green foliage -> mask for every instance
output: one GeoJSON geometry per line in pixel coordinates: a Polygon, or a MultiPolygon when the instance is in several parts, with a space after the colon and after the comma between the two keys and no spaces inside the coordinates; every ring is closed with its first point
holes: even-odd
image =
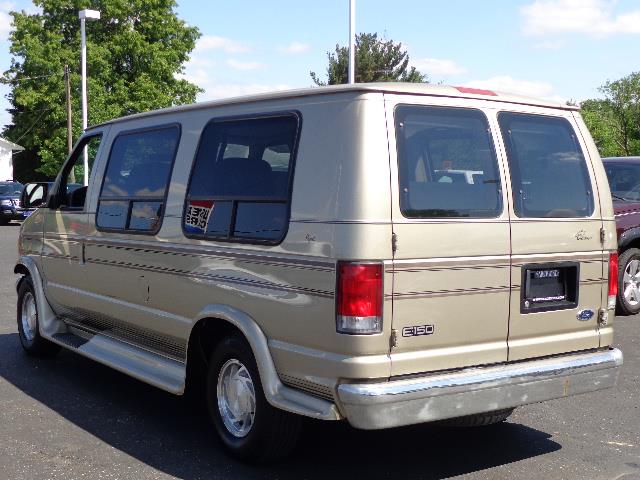
{"type": "Polygon", "coordinates": [[[87,8],[100,10],[102,20],[86,22],[89,113],[89,126],[117,117],[158,108],[193,102],[200,88],[174,76],[181,72],[200,34],[197,28],[189,26],[175,14],[176,1],[172,0],[33,0],[42,13],[12,12],[13,29],[10,35],[12,62],[1,80],[13,86],[8,98],[11,104],[12,123],[2,132],[4,136],[23,145],[30,155],[38,155],[41,161],[40,172],[54,177],[67,154],[66,135],[66,109],[63,71],[65,63],[71,67],[71,81],[74,140],[82,133],[80,95],[80,27],[78,11],[87,8]]]}
{"type": "Polygon", "coordinates": [[[595,141],[602,156],[621,156],[640,155],[640,72],[635,72],[619,80],[606,82],[599,90],[605,98],[588,100],[581,103],[581,113],[595,141]]]}
{"type": "MultiPolygon", "coordinates": [[[[428,77],[420,73],[413,67],[409,68],[409,55],[400,42],[397,44],[390,40],[379,39],[377,34],[362,33],[357,35],[355,41],[355,62],[356,66],[355,79],[356,83],[373,82],[390,82],[395,81],[421,83],[428,83],[428,77]]],[[[321,80],[315,72],[310,72],[310,76],[316,85],[331,85],[348,83],[348,62],[349,56],[348,47],[343,47],[336,45],[335,53],[327,52],[329,62],[326,81],[321,80]]]]}

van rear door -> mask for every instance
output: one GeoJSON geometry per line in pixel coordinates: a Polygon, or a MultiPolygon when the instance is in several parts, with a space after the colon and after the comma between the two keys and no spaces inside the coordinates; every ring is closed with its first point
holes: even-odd
{"type": "Polygon", "coordinates": [[[513,286],[510,305],[509,340],[509,361],[599,347],[598,312],[607,298],[602,297],[606,263],[601,240],[602,218],[597,185],[591,162],[570,111],[524,107],[520,110],[500,111],[497,116],[508,164],[512,202],[510,206],[512,249],[511,281],[513,286]]]}
{"type": "Polygon", "coordinates": [[[392,213],[395,250],[393,265],[393,326],[395,337],[391,349],[392,376],[507,361],[507,347],[510,279],[509,223],[504,175],[494,146],[497,140],[480,101],[448,98],[385,95],[389,141],[392,194],[392,213]]]}

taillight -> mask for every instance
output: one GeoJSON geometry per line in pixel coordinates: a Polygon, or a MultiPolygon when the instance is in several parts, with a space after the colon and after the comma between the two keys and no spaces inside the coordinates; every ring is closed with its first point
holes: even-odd
{"type": "Polygon", "coordinates": [[[618,252],[611,252],[609,258],[609,266],[608,289],[608,309],[615,309],[616,302],[616,298],[618,293],[618,252]]]}
{"type": "Polygon", "coordinates": [[[382,332],[383,276],[383,264],[339,262],[337,267],[336,304],[336,328],[339,333],[354,334],[375,334],[382,332]]]}

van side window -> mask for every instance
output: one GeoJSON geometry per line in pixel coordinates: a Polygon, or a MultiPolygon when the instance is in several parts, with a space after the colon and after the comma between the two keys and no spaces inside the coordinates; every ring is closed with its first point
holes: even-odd
{"type": "Polygon", "coordinates": [[[100,195],[97,216],[97,226],[102,229],[113,230],[124,230],[145,233],[154,233],[159,229],[163,213],[167,190],[180,136],[180,127],[175,125],[165,127],[121,133],[114,141],[111,149],[100,195]]]}
{"type": "Polygon", "coordinates": [[[497,116],[503,136],[510,168],[515,212],[519,218],[542,217],[552,218],[575,217],[589,217],[593,212],[594,206],[592,189],[585,159],[573,129],[569,122],[563,118],[529,114],[502,112],[497,116]]]}
{"type": "Polygon", "coordinates": [[[395,111],[401,211],[406,218],[439,218],[443,217],[492,218],[499,216],[502,210],[501,184],[495,151],[486,117],[481,111],[472,109],[399,105],[395,111]]]}
{"type": "Polygon", "coordinates": [[[288,224],[292,171],[299,124],[298,115],[288,114],[278,116],[210,122],[203,130],[187,194],[183,224],[185,233],[189,236],[276,244],[282,239],[288,224]]]}
{"type": "Polygon", "coordinates": [[[101,134],[84,138],[75,149],[72,154],[70,162],[66,164],[62,173],[56,204],[56,207],[68,210],[84,210],[86,198],[87,188],[84,184],[84,156],[87,155],[88,174],[87,179],[93,170],[93,166],[100,144],[102,138],[101,134]]]}

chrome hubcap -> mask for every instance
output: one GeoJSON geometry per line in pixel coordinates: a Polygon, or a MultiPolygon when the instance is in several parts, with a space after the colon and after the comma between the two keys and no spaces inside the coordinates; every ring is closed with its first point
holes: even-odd
{"type": "Polygon", "coordinates": [[[248,371],[242,363],[235,359],[229,359],[222,367],[219,374],[217,385],[217,402],[222,421],[229,432],[236,437],[241,438],[246,436],[250,431],[254,423],[256,401],[254,384],[248,371]]]}
{"type": "Polygon", "coordinates": [[[637,306],[640,302],[640,260],[634,259],[628,263],[625,269],[623,279],[623,291],[624,297],[627,303],[632,306],[637,306]]]}
{"type": "Polygon", "coordinates": [[[35,334],[37,326],[37,313],[35,299],[31,292],[27,292],[23,297],[22,302],[21,317],[21,321],[23,333],[27,341],[31,342],[35,338],[35,334]]]}

